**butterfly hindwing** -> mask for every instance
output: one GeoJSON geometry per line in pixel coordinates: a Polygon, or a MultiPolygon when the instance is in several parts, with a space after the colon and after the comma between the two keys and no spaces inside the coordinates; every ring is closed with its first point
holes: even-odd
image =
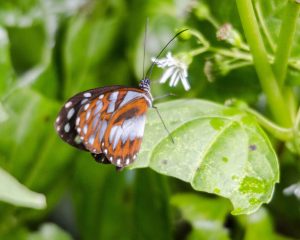
{"type": "Polygon", "coordinates": [[[82,106],[89,102],[93,99],[105,93],[113,90],[122,88],[122,86],[112,86],[110,87],[96,88],[79,93],[69,99],[64,105],[60,111],[56,120],[55,124],[55,128],[60,137],[66,142],[75,147],[82,150],[87,150],[85,146],[79,136],[76,130],[75,125],[78,113],[82,106]]]}
{"type": "Polygon", "coordinates": [[[104,138],[103,151],[106,155],[107,159],[117,166],[122,167],[126,166],[134,161],[138,152],[140,148],[143,136],[146,119],[146,112],[148,108],[148,104],[144,97],[139,97],[135,99],[124,105],[114,113],[109,122],[104,138]]]}

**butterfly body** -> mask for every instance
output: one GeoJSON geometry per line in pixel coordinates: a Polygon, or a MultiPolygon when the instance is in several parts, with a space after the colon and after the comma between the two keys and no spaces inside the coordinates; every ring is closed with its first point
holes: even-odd
{"type": "Polygon", "coordinates": [[[123,168],[134,161],[140,148],[143,136],[146,118],[146,113],[149,107],[152,107],[152,97],[150,91],[150,83],[149,79],[143,79],[138,88],[115,86],[92,89],[78,94],[69,99],[61,110],[56,120],[55,127],[60,137],[69,144],[79,149],[91,152],[94,158],[98,161],[104,163],[111,163],[119,168],[123,168]]]}

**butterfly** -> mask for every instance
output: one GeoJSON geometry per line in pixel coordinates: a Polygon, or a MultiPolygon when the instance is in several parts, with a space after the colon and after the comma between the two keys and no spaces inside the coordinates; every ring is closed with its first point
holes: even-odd
{"type": "Polygon", "coordinates": [[[150,90],[150,82],[149,78],[144,78],[140,83],[138,88],[119,86],[111,86],[92,89],[79,93],[68,100],[61,109],[55,121],[55,129],[62,140],[79,149],[91,152],[96,161],[115,165],[117,169],[121,169],[134,162],[140,149],[144,132],[146,117],[146,113],[149,107],[152,107],[153,99],[150,90]]]}
{"type": "Polygon", "coordinates": [[[146,114],[149,107],[155,108],[161,120],[173,143],[174,141],[165,125],[161,116],[156,107],[153,106],[153,98],[150,91],[150,77],[155,63],[158,58],[173,40],[188,29],[184,29],[176,34],[163,48],[152,63],[147,73],[137,88],[120,86],[117,85],[92,89],[79,93],[68,100],[61,109],[55,122],[55,127],[58,134],[65,142],[79,149],[90,152],[97,162],[116,165],[117,169],[121,169],[134,162],[140,149],[144,132],[146,120],[146,114]]]}

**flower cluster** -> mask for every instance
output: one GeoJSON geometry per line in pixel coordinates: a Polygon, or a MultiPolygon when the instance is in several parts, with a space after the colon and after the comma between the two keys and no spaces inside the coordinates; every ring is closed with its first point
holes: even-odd
{"type": "Polygon", "coordinates": [[[181,81],[185,90],[187,91],[191,88],[187,78],[188,76],[187,70],[188,66],[184,61],[178,58],[172,56],[172,55],[169,51],[166,55],[166,57],[161,59],[157,59],[153,58],[152,60],[159,68],[166,69],[160,80],[160,83],[166,83],[169,78],[170,80],[169,85],[170,87],[174,87],[181,81]]]}

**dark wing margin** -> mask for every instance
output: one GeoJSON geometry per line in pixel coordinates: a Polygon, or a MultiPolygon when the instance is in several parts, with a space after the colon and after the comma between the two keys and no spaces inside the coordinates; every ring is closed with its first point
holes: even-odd
{"type": "Polygon", "coordinates": [[[79,149],[88,151],[82,142],[75,128],[77,115],[82,105],[86,104],[95,98],[99,96],[108,92],[116,90],[125,87],[121,86],[110,86],[106,87],[91,89],[77,94],[66,101],[64,105],[61,109],[56,119],[55,124],[55,128],[60,138],[66,142],[74,147],[79,149]]]}

